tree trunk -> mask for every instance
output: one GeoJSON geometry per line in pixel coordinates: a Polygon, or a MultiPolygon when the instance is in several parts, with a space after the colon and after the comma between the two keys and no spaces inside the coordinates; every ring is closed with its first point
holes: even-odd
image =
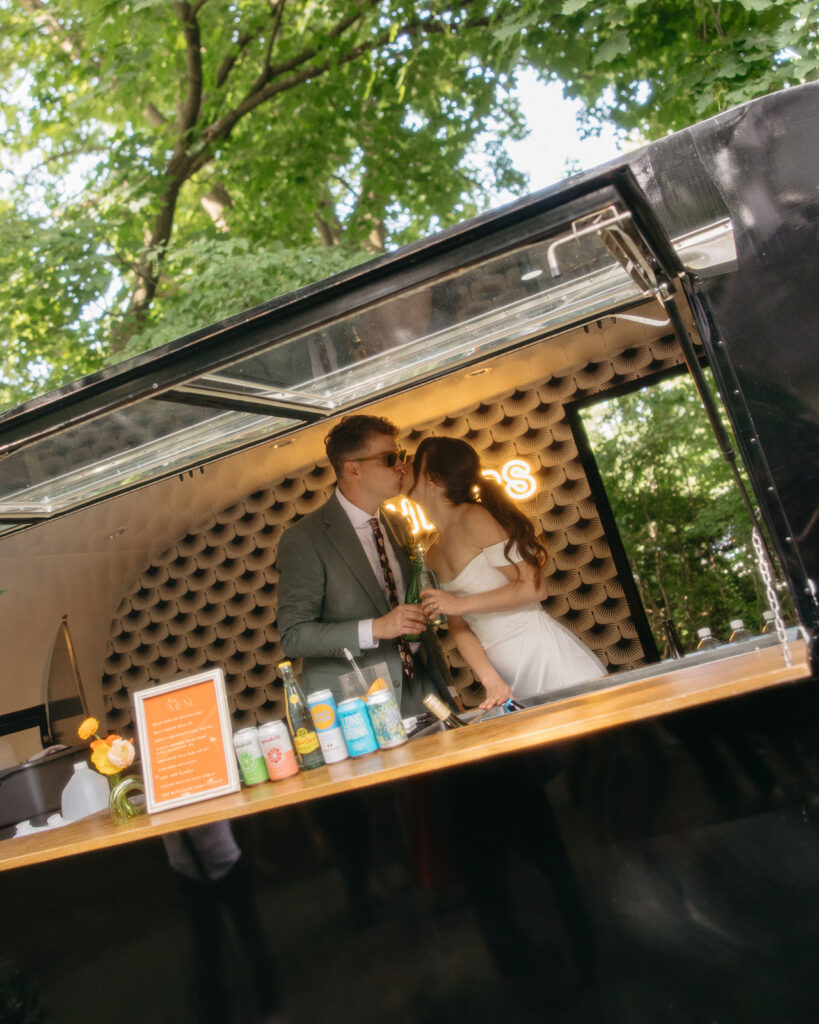
{"type": "Polygon", "coordinates": [[[128,308],[121,324],[112,334],[110,349],[112,353],[121,352],[137,329],[143,324],[155,296],[160,276],[161,266],[172,232],[177,201],[185,178],[181,177],[172,182],[161,198],[160,205],[153,227],[135,269],[136,283],[132,292],[128,308]]]}

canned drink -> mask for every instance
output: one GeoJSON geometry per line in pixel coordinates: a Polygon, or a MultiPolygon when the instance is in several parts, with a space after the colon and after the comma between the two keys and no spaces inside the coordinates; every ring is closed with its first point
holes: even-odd
{"type": "Polygon", "coordinates": [[[358,757],[376,751],[378,746],[373,729],[364,701],[359,697],[354,697],[341,702],[337,709],[338,718],[341,724],[346,745],[351,757],[358,757]]]}
{"type": "Polygon", "coordinates": [[[287,727],[284,721],[278,720],[261,725],[258,729],[258,735],[260,744],[266,764],[270,780],[278,780],[292,776],[299,771],[299,767],[287,727]]]}
{"type": "Polygon", "coordinates": [[[396,699],[390,690],[378,691],[365,699],[365,703],[379,747],[385,749],[397,746],[407,742],[407,735],[396,699]]]}
{"type": "Polygon", "coordinates": [[[240,730],[234,734],[233,739],[237,758],[243,780],[246,785],[251,786],[268,780],[268,773],[257,730],[254,726],[240,730]]]}
{"type": "Polygon", "coordinates": [[[343,731],[339,724],[335,700],[330,690],[322,690],[313,692],[307,695],[307,701],[316,730],[323,755],[327,764],[338,762],[346,759],[349,755],[343,731]]]}

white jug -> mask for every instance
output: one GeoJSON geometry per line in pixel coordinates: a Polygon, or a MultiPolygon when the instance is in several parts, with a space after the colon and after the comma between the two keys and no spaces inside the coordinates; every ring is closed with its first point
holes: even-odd
{"type": "Polygon", "coordinates": [[[74,764],[74,773],[62,791],[61,800],[62,816],[65,822],[73,822],[107,808],[109,804],[109,786],[106,778],[90,768],[86,761],[81,761],[74,764]]]}

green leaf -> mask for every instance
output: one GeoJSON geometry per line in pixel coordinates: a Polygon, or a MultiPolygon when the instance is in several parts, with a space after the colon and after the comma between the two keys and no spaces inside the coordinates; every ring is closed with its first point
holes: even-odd
{"type": "Polygon", "coordinates": [[[579,12],[588,6],[590,0],[563,0],[561,7],[561,13],[568,16],[571,16],[579,12]]]}
{"type": "Polygon", "coordinates": [[[739,5],[748,10],[759,12],[767,11],[776,4],[777,0],[735,0],[739,5]]]}
{"type": "Polygon", "coordinates": [[[624,54],[628,54],[630,50],[630,41],[627,32],[619,32],[608,39],[598,48],[593,57],[591,65],[596,66],[613,61],[624,54]]]}

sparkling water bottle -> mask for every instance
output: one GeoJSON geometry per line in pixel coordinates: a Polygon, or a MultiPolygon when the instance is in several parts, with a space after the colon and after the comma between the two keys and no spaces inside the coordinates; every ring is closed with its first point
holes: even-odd
{"type": "Polygon", "coordinates": [[[304,695],[294,675],[290,661],[282,661],[277,667],[284,684],[286,717],[288,728],[292,737],[297,759],[301,768],[307,770],[319,767],[325,764],[317,732],[304,695]]]}

